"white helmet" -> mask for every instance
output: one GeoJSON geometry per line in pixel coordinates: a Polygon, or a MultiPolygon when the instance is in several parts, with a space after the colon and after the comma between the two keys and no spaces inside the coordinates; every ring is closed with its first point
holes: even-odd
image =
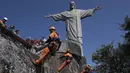
{"type": "Polygon", "coordinates": [[[53,25],[52,27],[51,25],[50,30],[55,30],[56,29],[53,25]]]}
{"type": "Polygon", "coordinates": [[[8,20],[8,18],[6,17],[4,17],[4,20],[8,20]]]}

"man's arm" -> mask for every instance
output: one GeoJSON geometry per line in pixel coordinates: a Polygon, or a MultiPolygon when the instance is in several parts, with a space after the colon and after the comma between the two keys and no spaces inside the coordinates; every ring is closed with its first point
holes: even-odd
{"type": "Polygon", "coordinates": [[[57,59],[61,59],[65,57],[64,54],[63,56],[61,56],[57,59]]]}
{"type": "Polygon", "coordinates": [[[1,23],[2,27],[6,27],[2,20],[0,20],[0,25],[1,23]]]}
{"type": "Polygon", "coordinates": [[[48,43],[51,42],[54,38],[55,36],[55,32],[53,32],[49,35],[49,39],[44,43],[48,43]]]}

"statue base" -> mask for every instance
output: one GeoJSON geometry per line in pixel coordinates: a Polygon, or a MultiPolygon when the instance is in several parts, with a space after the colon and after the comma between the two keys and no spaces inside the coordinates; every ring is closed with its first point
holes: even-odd
{"type": "MultiPolygon", "coordinates": [[[[48,57],[45,61],[44,63],[41,67],[41,73],[59,73],[57,70],[64,62],[65,60],[65,58],[61,59],[57,59],[60,57],[64,55],[64,53],[58,53],[54,56],[48,57]]],[[[62,69],[60,73],[77,73],[81,73],[81,72],[84,68],[85,64],[86,66],[86,61],[85,57],[79,56],[82,58],[79,60],[78,61],[76,57],[75,59],[75,55],[74,57],[70,64],[69,64],[65,67],[62,69]]]]}
{"type": "Polygon", "coordinates": [[[78,43],[67,40],[63,40],[61,43],[60,47],[58,52],[66,52],[67,49],[70,49],[71,53],[74,54],[81,56],[82,56],[82,51],[81,53],[82,48],[81,45],[78,44],[78,43]]]}

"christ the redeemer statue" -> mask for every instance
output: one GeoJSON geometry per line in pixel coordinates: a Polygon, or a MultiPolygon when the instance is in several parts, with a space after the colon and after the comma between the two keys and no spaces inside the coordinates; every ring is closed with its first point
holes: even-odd
{"type": "Polygon", "coordinates": [[[65,21],[66,25],[67,35],[68,40],[71,41],[78,43],[78,44],[81,48],[81,53],[83,56],[82,43],[82,32],[81,19],[91,16],[92,16],[95,11],[100,9],[103,7],[99,6],[95,8],[86,10],[76,9],[76,6],[74,1],[71,1],[70,6],[70,10],[69,11],[65,11],[59,14],[50,14],[44,17],[50,18],[48,17],[52,17],[55,21],[65,21]]]}

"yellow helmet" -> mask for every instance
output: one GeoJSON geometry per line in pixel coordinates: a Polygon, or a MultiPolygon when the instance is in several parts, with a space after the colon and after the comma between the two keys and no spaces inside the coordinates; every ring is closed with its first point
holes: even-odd
{"type": "Polygon", "coordinates": [[[67,49],[66,52],[70,52],[70,49],[67,49]]]}
{"type": "Polygon", "coordinates": [[[56,27],[52,26],[51,25],[50,30],[55,30],[55,28],[56,27]]]}

